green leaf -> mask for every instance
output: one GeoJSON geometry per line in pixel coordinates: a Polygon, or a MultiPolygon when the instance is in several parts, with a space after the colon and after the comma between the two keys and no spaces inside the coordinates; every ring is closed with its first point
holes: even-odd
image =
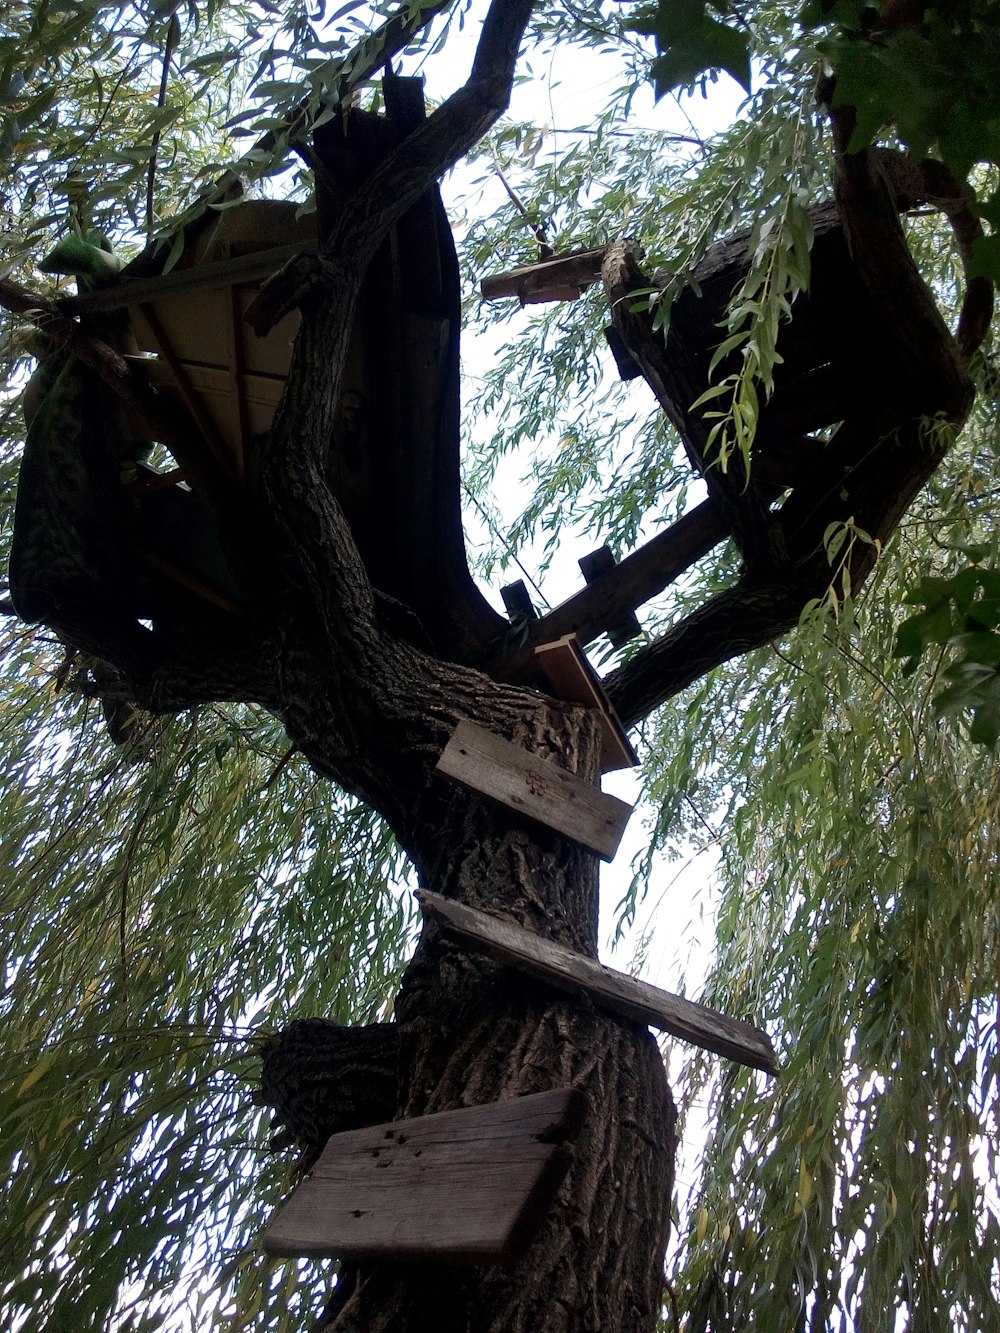
{"type": "Polygon", "coordinates": [[[969,277],[986,277],[996,284],[1000,285],[1000,234],[995,233],[991,235],[977,237],[973,243],[972,255],[969,270],[969,277]]]}
{"type": "Polygon", "coordinates": [[[719,69],[725,71],[749,93],[751,82],[749,46],[745,35],[706,15],[699,26],[674,33],[663,54],[653,61],[651,71],[657,100],[676,88],[691,86],[709,71],[719,69]]]}

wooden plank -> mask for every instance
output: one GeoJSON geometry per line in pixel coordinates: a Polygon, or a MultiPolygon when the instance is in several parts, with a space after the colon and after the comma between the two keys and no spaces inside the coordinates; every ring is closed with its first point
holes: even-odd
{"type": "Polygon", "coordinates": [[[141,308],[142,315],[159,345],[159,351],[169,367],[178,391],[200,432],[207,446],[220,464],[230,470],[232,465],[232,455],[215,423],[207,412],[204,404],[194,389],[179,358],[176,354],[164,329],[151,305],[144,304],[141,308]]]}
{"type": "Polygon", "coordinates": [[[574,632],[583,645],[595,639],[609,623],[649,601],[728,536],[726,520],[713,501],[705,501],[625,558],[598,582],[586,587],[527,627],[523,641],[505,649],[482,667],[496,679],[514,682],[530,681],[537,672],[534,649],[540,643],[574,632]]]}
{"type": "Polygon", "coordinates": [[[250,420],[245,390],[245,369],[243,314],[239,301],[239,292],[235,289],[229,289],[229,315],[228,334],[230,350],[229,369],[232,395],[235,399],[238,437],[235,455],[235,466],[237,482],[242,485],[245,477],[246,456],[251,440],[250,420]]]}
{"type": "Polygon", "coordinates": [[[302,253],[315,252],[318,248],[317,242],[302,244],[292,244],[235,258],[215,261],[183,269],[175,269],[168,274],[135,279],[125,276],[114,286],[67,299],[67,310],[73,314],[117,308],[162,299],[193,290],[224,289],[254,281],[262,281],[283,267],[285,263],[302,253]]]}
{"type": "Polygon", "coordinates": [[[599,278],[606,247],[571,252],[481,280],[481,295],[484,300],[490,301],[517,296],[522,305],[550,301],[576,299],[599,278]]]}
{"type": "Polygon", "coordinates": [[[609,861],[614,858],[632,807],[583,779],[465,720],[459,723],[437,763],[436,771],[465,787],[475,791],[574,840],[609,861]]]}
{"type": "Polygon", "coordinates": [[[360,1257],[384,1260],[483,1264],[515,1261],[526,1251],[549,1210],[571,1160],[570,1145],[583,1120],[586,1099],[577,1089],[563,1088],[477,1107],[445,1112],[333,1135],[312,1171],[272,1221],[264,1236],[264,1247],[271,1255],[360,1257]]]}
{"type": "Polygon", "coordinates": [[[162,555],[136,544],[135,551],[148,565],[196,594],[205,600],[228,612],[237,615],[242,613],[240,606],[225,594],[212,587],[197,576],[162,555]]]}
{"type": "Polygon", "coordinates": [[[522,579],[501,587],[501,594],[508,616],[512,621],[517,620],[525,621],[538,619],[538,613],[532,602],[526,586],[522,579]]]}
{"type": "Polygon", "coordinates": [[[423,908],[439,919],[446,930],[505,963],[570,993],[588,995],[594,1004],[629,1019],[654,1026],[677,1037],[748,1066],[774,1073],[777,1067],[773,1047],[767,1034],[758,1028],[614,970],[517,925],[421,889],[416,894],[423,908]]]}
{"type": "MultiPolygon", "coordinates": [[[[592,553],[579,559],[578,563],[584,578],[588,585],[615,569],[616,562],[610,547],[606,544],[592,553]]],[[[619,648],[641,633],[641,625],[633,610],[617,622],[606,627],[605,631],[613,647],[619,648]]]]}
{"type": "Polygon", "coordinates": [[[600,714],[603,732],[602,747],[602,772],[634,766],[640,761],[604,691],[599,678],[587,659],[574,634],[569,634],[553,642],[540,645],[535,650],[536,659],[558,698],[597,709],[600,714]]]}

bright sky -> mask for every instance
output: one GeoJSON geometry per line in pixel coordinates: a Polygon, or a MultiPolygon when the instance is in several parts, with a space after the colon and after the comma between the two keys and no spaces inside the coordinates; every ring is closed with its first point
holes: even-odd
{"type": "MultiPolygon", "coordinates": [[[[662,865],[651,898],[641,906],[635,925],[612,951],[617,906],[629,887],[632,860],[649,840],[641,807],[632,817],[616,861],[602,871],[601,942],[605,958],[614,951],[616,964],[626,969],[643,940],[647,941],[641,975],[656,984],[677,988],[682,959],[689,989],[696,989],[706,969],[712,932],[712,904],[707,888],[715,858],[707,855],[678,873],[677,863],[662,865]],[[661,929],[656,937],[654,919],[661,929]]],[[[516,85],[509,115],[563,135],[591,122],[596,108],[604,104],[621,81],[622,66],[614,54],[558,48],[554,54],[530,58],[533,79],[516,85]]],[[[711,88],[709,97],[666,98],[655,104],[650,87],[635,96],[633,112],[635,124],[685,134],[707,135],[724,127],[736,116],[744,95],[736,83],[724,76],[711,88]]],[[[583,581],[576,561],[600,543],[584,531],[568,531],[544,578],[537,576],[540,554],[524,548],[517,555],[553,607],[580,589],[583,581]]],[[[459,167],[442,184],[445,203],[454,214],[482,212],[507,200],[499,177],[484,186],[472,184],[472,175],[459,167]]],[[[428,60],[425,70],[429,97],[441,98],[454,89],[472,58],[477,29],[469,24],[459,39],[448,46],[447,57],[428,60]]],[[[512,520],[524,502],[527,487],[521,483],[526,461],[521,457],[500,471],[494,497],[504,520],[512,520]]],[[[494,337],[463,333],[463,372],[473,379],[494,353],[494,337]]],[[[604,789],[633,803],[639,788],[634,773],[625,771],[605,776],[604,789]]],[[[479,519],[474,511],[466,515],[467,527],[474,541],[479,519]]],[[[630,392],[648,397],[648,386],[637,380],[630,392]]],[[[502,611],[498,587],[483,589],[502,611]]],[[[519,571],[512,567],[505,581],[516,579],[519,571]]]]}

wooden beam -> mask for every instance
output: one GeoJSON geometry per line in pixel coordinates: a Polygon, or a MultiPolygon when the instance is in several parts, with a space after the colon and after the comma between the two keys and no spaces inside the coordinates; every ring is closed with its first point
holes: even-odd
{"type": "Polygon", "coordinates": [[[525,1253],[549,1211],[571,1160],[571,1146],[585,1115],[585,1097],[575,1088],[563,1088],[494,1103],[389,1123],[331,1136],[313,1171],[273,1219],[264,1236],[264,1249],[272,1254],[316,1258],[330,1256],[413,1262],[488,1264],[513,1262],[525,1253]]]}
{"type": "MultiPolygon", "coordinates": [[[[615,568],[617,563],[609,546],[605,544],[590,554],[579,559],[578,563],[586,583],[590,585],[615,568]]],[[[623,646],[641,633],[641,626],[633,610],[615,624],[606,626],[605,632],[613,647],[618,648],[623,646]]]]}
{"type": "Polygon", "coordinates": [[[435,768],[441,775],[571,839],[609,861],[614,858],[632,807],[583,779],[465,720],[459,722],[435,768]]]}
{"type": "Polygon", "coordinates": [[[530,625],[523,641],[514,648],[506,648],[481,665],[495,679],[516,682],[531,680],[537,671],[535,647],[573,632],[584,646],[592,641],[610,625],[650,600],[728,536],[728,526],[722,513],[713,501],[705,501],[623,560],[614,569],[530,625]]]}
{"type": "Polygon", "coordinates": [[[243,615],[243,609],[229,597],[215,589],[198,577],[163,556],[140,545],[135,545],[134,550],[148,565],[207,601],[225,611],[235,615],[243,615]]]}
{"type": "MultiPolygon", "coordinates": [[[[232,475],[233,469],[232,457],[214,422],[208,413],[200,396],[195,390],[184,366],[172,346],[169,338],[153,306],[149,304],[144,304],[139,308],[160,349],[161,355],[171,371],[178,393],[185,407],[197,426],[207,447],[214,457],[216,462],[222,465],[228,475],[232,475]]],[[[183,459],[176,460],[183,465],[183,459]]]]}
{"type": "Polygon", "coordinates": [[[580,647],[575,635],[570,634],[552,643],[544,644],[536,648],[536,657],[546,677],[558,698],[596,709],[600,716],[603,736],[602,753],[602,772],[638,765],[638,757],[605,694],[599,678],[580,647]]]}
{"type": "Polygon", "coordinates": [[[232,394],[236,404],[238,436],[234,461],[237,483],[242,485],[245,479],[246,460],[252,434],[245,390],[246,361],[244,343],[244,328],[239,289],[234,287],[229,289],[228,298],[230,356],[229,367],[232,394]]]}
{"type": "Polygon", "coordinates": [[[62,298],[59,306],[71,315],[138,305],[167,298],[189,290],[227,288],[263,280],[283,267],[285,263],[303,253],[316,252],[317,243],[283,246],[232,259],[225,259],[174,270],[167,274],[131,279],[126,275],[114,286],[79,296],[62,298]]]}
{"type": "Polygon", "coordinates": [[[481,295],[484,300],[493,301],[517,296],[522,305],[545,302],[576,299],[600,278],[605,247],[575,251],[485,278],[481,282],[481,295]]]}
{"type": "Polygon", "coordinates": [[[751,1025],[618,972],[513,923],[450,900],[424,889],[416,893],[424,911],[432,913],[449,933],[482,950],[502,962],[546,982],[560,990],[589,997],[595,1005],[633,1021],[654,1026],[677,1037],[748,1066],[773,1073],[778,1069],[772,1044],[766,1033],[751,1025]]]}

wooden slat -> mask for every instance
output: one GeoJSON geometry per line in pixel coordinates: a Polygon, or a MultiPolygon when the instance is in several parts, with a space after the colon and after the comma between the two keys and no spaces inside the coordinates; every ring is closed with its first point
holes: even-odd
{"type": "Polygon", "coordinates": [[[525,1252],[549,1210],[572,1157],[570,1144],[582,1123],[586,1100],[577,1089],[563,1088],[477,1107],[440,1113],[333,1135],[311,1173],[279,1212],[265,1232],[264,1248],[273,1255],[361,1257],[383,1260],[482,1263],[513,1262],[525,1252]]]}
{"type": "Polygon", "coordinates": [[[609,861],[614,858],[632,807],[584,780],[467,721],[460,722],[437,763],[438,773],[574,840],[609,861]]]}
{"type": "Polygon", "coordinates": [[[238,437],[235,454],[235,465],[237,480],[240,484],[244,481],[247,451],[249,447],[252,434],[245,390],[245,370],[243,315],[238,290],[234,288],[229,290],[229,323],[228,332],[230,351],[229,370],[232,394],[235,399],[238,437]]]}
{"type": "Polygon", "coordinates": [[[535,651],[536,659],[558,698],[598,709],[603,731],[602,752],[602,772],[636,766],[638,758],[604,691],[599,678],[587,659],[574,634],[569,634],[551,643],[538,646],[535,651]]]}
{"type": "Polygon", "coordinates": [[[481,294],[484,300],[491,301],[516,296],[523,304],[576,299],[599,278],[605,247],[559,255],[497,275],[485,278],[481,282],[481,294]]]}
{"type": "Polygon", "coordinates": [[[537,672],[534,650],[539,643],[553,640],[568,633],[575,633],[582,644],[589,643],[620,617],[649,601],[728,536],[726,521],[714,502],[706,500],[624,559],[600,581],[586,587],[527,627],[524,638],[484,664],[484,669],[497,680],[516,682],[530,681],[537,672]]]}
{"type": "Polygon", "coordinates": [[[194,389],[181,362],[174,349],[165,330],[152,306],[144,303],[141,308],[141,313],[159,345],[160,354],[169,367],[180,396],[216,460],[228,469],[232,467],[231,454],[215,423],[207,412],[204,404],[194,389]]]}
{"type": "MultiPolygon", "coordinates": [[[[605,544],[593,552],[579,559],[578,563],[585,580],[588,585],[617,568],[615,558],[609,546],[605,544]]],[[[641,625],[633,610],[617,622],[606,627],[605,632],[613,646],[617,648],[623,646],[641,633],[641,625]]]]}
{"type": "Polygon", "coordinates": [[[135,545],[136,552],[148,565],[196,594],[205,600],[232,614],[241,614],[241,608],[233,600],[181,566],[171,561],[163,556],[140,545],[135,545]]]}
{"type": "Polygon", "coordinates": [[[518,619],[522,621],[538,619],[538,613],[531,600],[530,595],[523,580],[517,580],[501,588],[501,595],[510,620],[518,619]]]}
{"type": "Polygon", "coordinates": [[[433,913],[448,931],[503,962],[551,984],[555,988],[577,994],[586,993],[595,1004],[634,1021],[649,1024],[672,1035],[753,1068],[776,1072],[775,1054],[769,1037],[761,1029],[623,974],[512,923],[421,889],[416,894],[424,909],[433,913]]]}

